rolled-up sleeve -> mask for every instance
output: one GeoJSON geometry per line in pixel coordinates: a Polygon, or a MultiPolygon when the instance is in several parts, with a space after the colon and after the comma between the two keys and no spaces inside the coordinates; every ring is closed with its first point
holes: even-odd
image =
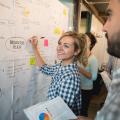
{"type": "Polygon", "coordinates": [[[52,76],[58,68],[58,65],[56,64],[52,66],[45,64],[43,66],[39,68],[39,72],[40,71],[45,74],[47,75],[51,75],[52,76]]]}

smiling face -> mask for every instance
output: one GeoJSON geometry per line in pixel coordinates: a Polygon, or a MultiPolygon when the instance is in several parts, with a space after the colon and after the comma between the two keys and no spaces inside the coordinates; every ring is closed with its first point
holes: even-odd
{"type": "Polygon", "coordinates": [[[107,33],[106,34],[108,41],[108,48],[107,50],[110,55],[120,58],[120,0],[110,0],[109,5],[107,10],[108,16],[107,20],[103,28],[103,31],[107,33]]]}
{"type": "Polygon", "coordinates": [[[58,41],[57,51],[57,55],[58,59],[63,61],[63,64],[67,64],[65,65],[72,63],[74,59],[74,56],[78,54],[78,51],[75,52],[74,38],[73,40],[73,38],[69,36],[66,36],[64,37],[58,41]]]}

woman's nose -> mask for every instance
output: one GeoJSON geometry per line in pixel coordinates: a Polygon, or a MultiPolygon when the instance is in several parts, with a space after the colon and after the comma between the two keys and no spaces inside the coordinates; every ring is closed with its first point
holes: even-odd
{"type": "Polygon", "coordinates": [[[63,46],[61,45],[59,45],[58,48],[58,50],[63,50],[63,46]]]}

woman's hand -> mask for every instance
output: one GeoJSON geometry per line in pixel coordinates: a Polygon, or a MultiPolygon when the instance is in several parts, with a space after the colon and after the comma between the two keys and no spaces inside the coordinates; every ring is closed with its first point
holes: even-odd
{"type": "Polygon", "coordinates": [[[34,36],[30,38],[29,41],[32,45],[33,49],[36,49],[38,45],[38,37],[36,36],[34,36]]]}

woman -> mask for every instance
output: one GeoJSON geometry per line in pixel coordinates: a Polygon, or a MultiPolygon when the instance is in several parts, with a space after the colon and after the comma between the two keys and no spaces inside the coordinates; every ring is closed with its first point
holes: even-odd
{"type": "Polygon", "coordinates": [[[95,36],[91,33],[90,32],[85,34],[86,35],[87,43],[87,52],[88,62],[87,66],[83,65],[80,66],[81,80],[81,89],[82,99],[81,114],[79,115],[87,117],[88,115],[88,109],[92,93],[93,85],[93,81],[96,80],[98,71],[98,63],[96,58],[91,51],[95,45],[96,44],[96,40],[95,36]]]}
{"type": "Polygon", "coordinates": [[[79,70],[77,66],[76,61],[78,61],[81,63],[85,64],[86,60],[85,62],[86,59],[83,59],[84,54],[86,51],[86,43],[85,36],[81,34],[79,34],[70,31],[63,34],[58,41],[57,52],[57,56],[60,61],[61,59],[61,62],[52,66],[49,66],[45,63],[40,54],[38,46],[38,40],[36,36],[33,36],[30,40],[31,43],[35,54],[37,64],[40,68],[40,72],[41,71],[45,74],[50,75],[52,76],[52,80],[49,88],[48,95],[48,99],[52,99],[58,96],[60,96],[67,104],[76,115],[80,115],[81,100],[80,81],[80,75],[79,70]]]}

